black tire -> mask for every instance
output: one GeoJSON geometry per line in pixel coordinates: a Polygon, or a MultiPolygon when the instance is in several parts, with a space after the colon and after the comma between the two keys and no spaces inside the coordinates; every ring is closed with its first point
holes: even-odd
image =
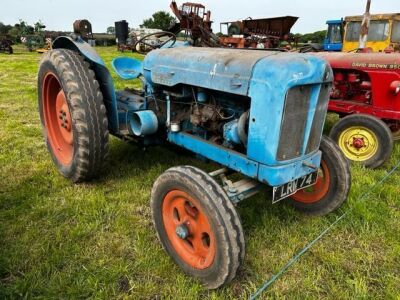
{"type": "Polygon", "coordinates": [[[330,133],[330,137],[342,148],[343,142],[347,139],[342,136],[343,135],[352,128],[359,128],[367,130],[375,135],[376,143],[377,145],[372,156],[365,154],[361,152],[360,156],[357,156],[357,150],[347,142],[348,150],[342,149],[349,160],[353,161],[357,161],[363,164],[365,167],[373,169],[382,166],[390,157],[393,150],[393,136],[388,126],[381,120],[373,116],[362,114],[353,114],[340,119],[333,127],[330,133]]]}
{"type": "Polygon", "coordinates": [[[106,157],[108,153],[108,142],[109,138],[108,125],[108,121],[106,115],[106,109],[103,102],[103,97],[93,71],[80,55],[75,52],[64,49],[57,49],[46,52],[41,61],[38,76],[38,98],[40,115],[47,146],[53,160],[60,173],[74,182],[80,182],[89,180],[98,175],[102,168],[106,157]],[[53,148],[49,140],[48,128],[46,126],[44,110],[44,87],[43,82],[48,74],[56,78],[65,96],[65,100],[68,106],[72,124],[71,128],[73,137],[72,144],[72,157],[70,163],[63,163],[57,156],[57,150],[53,148]]]}
{"type": "Polygon", "coordinates": [[[341,206],[347,198],[351,187],[351,177],[349,164],[342,153],[339,147],[329,138],[324,136],[321,141],[320,149],[322,153],[322,159],[320,172],[324,173],[324,177],[319,180],[324,180],[324,184],[320,185],[320,190],[315,189],[316,185],[310,188],[310,191],[307,189],[298,192],[291,197],[291,202],[296,209],[305,213],[312,215],[325,215],[335,210],[341,206]],[[329,181],[325,180],[329,175],[329,181]]]}
{"type": "Polygon", "coordinates": [[[207,288],[212,289],[218,288],[228,283],[235,277],[238,270],[244,259],[245,251],[245,241],[240,219],[233,205],[222,188],[216,182],[211,176],[197,168],[189,166],[182,166],[169,169],[160,176],[154,184],[151,195],[151,205],[153,221],[159,239],[163,247],[172,258],[177,265],[187,274],[200,280],[207,288]],[[214,258],[211,265],[204,269],[195,268],[184,261],[181,255],[179,255],[176,249],[168,236],[163,217],[163,206],[167,194],[174,190],[183,191],[199,202],[200,207],[210,224],[212,233],[215,237],[215,245],[216,249],[214,258]]]}
{"type": "Polygon", "coordinates": [[[8,54],[13,54],[13,49],[10,45],[8,49],[8,54]]]}

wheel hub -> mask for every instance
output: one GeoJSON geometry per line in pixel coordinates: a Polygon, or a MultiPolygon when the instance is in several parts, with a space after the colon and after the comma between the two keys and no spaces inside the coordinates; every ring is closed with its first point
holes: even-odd
{"type": "Polygon", "coordinates": [[[350,127],[344,130],[339,136],[338,143],[343,152],[348,159],[355,161],[365,161],[373,157],[377,153],[378,149],[378,139],[375,133],[370,129],[365,127],[359,126],[361,127],[350,127]]]}
{"type": "Polygon", "coordinates": [[[213,231],[210,224],[209,218],[201,206],[200,202],[185,192],[178,190],[174,190],[167,193],[163,200],[162,213],[164,227],[168,238],[177,255],[187,264],[193,268],[202,270],[207,268],[213,263],[216,252],[216,242],[213,231]]]}
{"type": "Polygon", "coordinates": [[[42,96],[44,123],[47,133],[47,137],[53,153],[54,155],[61,164],[66,165],[72,161],[73,153],[73,136],[72,119],[65,94],[57,77],[52,73],[47,73],[43,81],[42,96]]]}
{"type": "Polygon", "coordinates": [[[188,238],[189,234],[189,232],[188,228],[185,224],[181,224],[176,227],[176,233],[178,237],[184,240],[184,239],[188,238]]]}
{"type": "Polygon", "coordinates": [[[365,147],[365,143],[363,139],[364,138],[358,138],[354,137],[353,140],[353,145],[356,149],[360,149],[364,147],[365,147]]]}

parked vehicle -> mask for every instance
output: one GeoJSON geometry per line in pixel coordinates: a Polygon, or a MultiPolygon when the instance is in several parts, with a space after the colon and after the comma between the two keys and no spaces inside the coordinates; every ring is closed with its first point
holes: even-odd
{"type": "Polygon", "coordinates": [[[337,209],[347,198],[350,186],[349,165],[339,148],[330,138],[322,136],[333,75],[330,66],[321,58],[305,54],[228,49],[187,47],[159,49],[148,53],[143,62],[127,57],[116,58],[112,63],[117,74],[128,81],[128,89],[115,91],[111,76],[103,61],[89,45],[79,38],[62,37],[55,40],[53,47],[42,59],[38,75],[40,115],[49,152],[60,173],[74,182],[87,181],[99,175],[108,152],[109,133],[125,140],[135,141],[145,146],[169,142],[222,165],[220,169],[209,173],[192,166],[175,166],[162,173],[154,184],[151,194],[151,205],[153,222],[162,245],[175,262],[188,274],[197,278],[209,288],[217,288],[231,281],[236,275],[245,255],[244,234],[235,204],[257,193],[263,188],[268,188],[273,203],[286,199],[297,209],[310,214],[323,215],[337,209]],[[143,85],[139,90],[132,89],[132,79],[141,78],[143,85]],[[230,176],[236,173],[242,174],[241,178],[230,176]]]}

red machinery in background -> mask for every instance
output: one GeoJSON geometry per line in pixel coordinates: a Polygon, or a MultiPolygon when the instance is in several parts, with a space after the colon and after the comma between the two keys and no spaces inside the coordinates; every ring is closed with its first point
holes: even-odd
{"type": "Polygon", "coordinates": [[[171,10],[179,21],[167,31],[177,34],[182,31],[185,31],[185,36],[190,36],[193,41],[193,46],[201,46],[214,47],[219,45],[219,38],[212,33],[211,11],[206,11],[205,6],[201,4],[197,3],[193,3],[189,2],[183,3],[179,8],[175,1],[172,1],[170,5],[171,10]]]}
{"type": "Polygon", "coordinates": [[[338,144],[348,159],[363,163],[366,167],[375,168],[380,166],[390,157],[393,147],[393,140],[400,140],[400,54],[396,53],[391,54],[383,53],[343,53],[322,52],[315,55],[324,57],[330,64],[334,72],[334,84],[331,94],[329,105],[329,111],[338,113],[341,118],[333,127],[330,135],[338,144]]]}
{"type": "Polygon", "coordinates": [[[248,18],[242,21],[228,22],[224,22],[220,24],[220,32],[227,32],[227,35],[220,37],[220,43],[224,46],[236,48],[279,48],[281,40],[282,41],[292,42],[290,35],[291,29],[297,21],[299,17],[289,16],[282,17],[268,18],[256,19],[248,18]]]}
{"type": "MultiPolygon", "coordinates": [[[[358,48],[353,52],[324,52],[316,54],[325,58],[331,66],[334,72],[334,85],[330,96],[329,111],[337,113],[341,118],[332,129],[330,135],[338,144],[348,159],[359,162],[370,168],[377,168],[390,158],[393,148],[393,140],[400,140],[400,53],[372,53],[372,49],[368,47],[367,41],[369,33],[371,0],[367,0],[366,10],[363,19],[360,23],[360,32],[358,48]]],[[[396,26],[391,28],[387,27],[385,34],[389,36],[396,33],[390,30],[397,30],[396,26]]]]}

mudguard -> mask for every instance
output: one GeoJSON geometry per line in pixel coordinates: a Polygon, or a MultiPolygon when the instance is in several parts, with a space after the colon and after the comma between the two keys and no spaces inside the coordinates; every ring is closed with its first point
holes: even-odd
{"type": "Polygon", "coordinates": [[[53,43],[53,49],[68,49],[79,53],[90,63],[92,68],[99,83],[101,91],[103,95],[103,100],[106,107],[109,127],[110,132],[116,135],[119,131],[118,115],[116,97],[113,81],[111,76],[104,62],[94,49],[87,43],[79,37],[74,39],[70,37],[58,37],[53,43]]]}

